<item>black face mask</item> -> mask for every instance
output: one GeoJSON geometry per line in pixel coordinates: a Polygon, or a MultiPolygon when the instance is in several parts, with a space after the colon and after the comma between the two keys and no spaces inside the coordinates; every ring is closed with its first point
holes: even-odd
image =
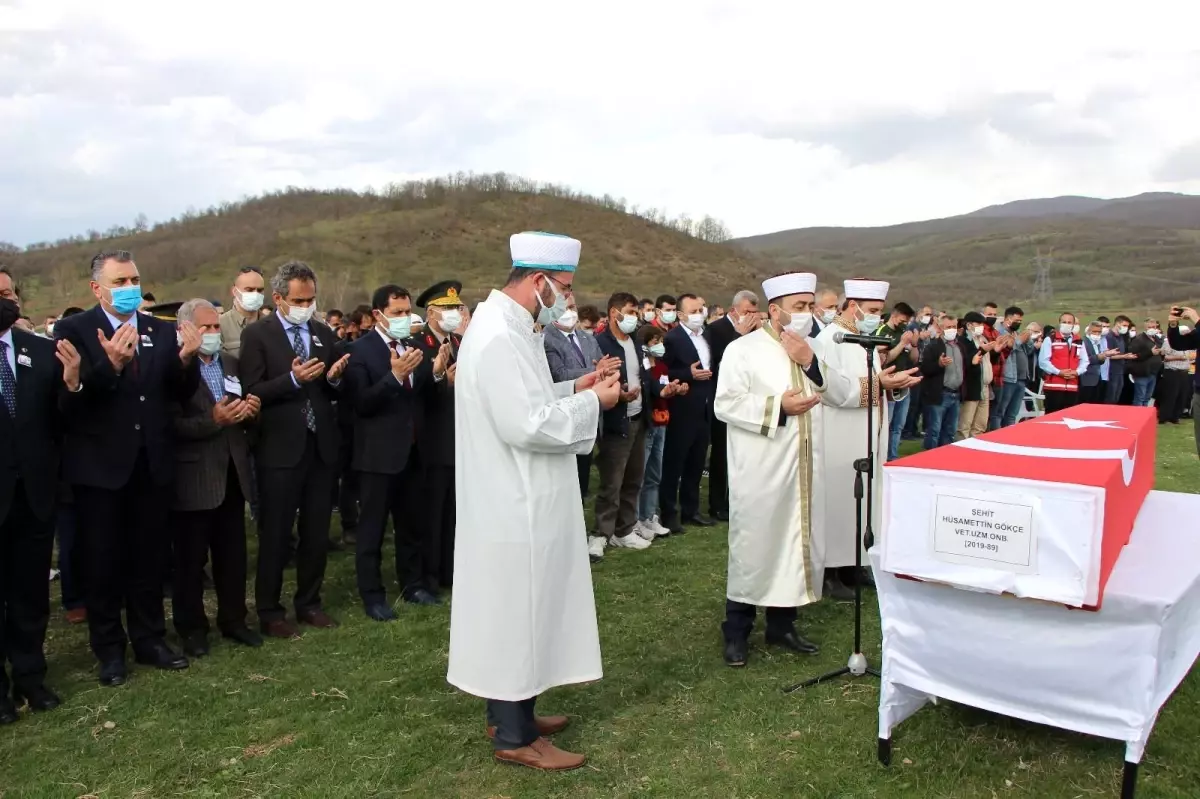
{"type": "Polygon", "coordinates": [[[994,327],[997,321],[997,316],[986,316],[983,321],[990,327],[994,327]]]}
{"type": "Polygon", "coordinates": [[[1010,332],[1016,332],[1020,329],[1022,322],[1020,321],[1016,321],[1008,325],[1010,332]]]}
{"type": "Polygon", "coordinates": [[[20,317],[20,310],[18,305],[11,299],[0,299],[0,334],[10,329],[20,317]]]}

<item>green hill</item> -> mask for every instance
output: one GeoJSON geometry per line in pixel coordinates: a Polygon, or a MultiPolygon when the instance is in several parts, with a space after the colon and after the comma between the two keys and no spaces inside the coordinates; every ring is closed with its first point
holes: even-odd
{"type": "Polygon", "coordinates": [[[1161,312],[1169,303],[1200,298],[1200,197],[1158,193],[1114,200],[1074,197],[1022,201],[991,207],[963,216],[877,228],[812,228],[784,231],[733,241],[746,252],[795,268],[810,267],[829,280],[865,275],[892,281],[894,298],[965,308],[991,298],[1003,304],[1012,300],[1037,311],[1072,310],[1086,315],[1115,310],[1161,312]],[[1035,296],[1035,259],[1049,255],[1052,297],[1035,296]]]}
{"type": "Polygon", "coordinates": [[[719,242],[729,236],[717,220],[668,219],[658,211],[626,211],[624,200],[592,197],[503,175],[467,176],[390,186],[379,192],[289,190],[189,214],[147,229],[113,229],[111,238],[97,233],[4,255],[22,282],[26,311],[33,316],[92,301],[87,285],[87,264],[100,249],[130,249],[136,257],[145,287],[161,302],[200,296],[227,300],[232,277],[242,264],[259,264],[267,270],[289,259],[306,260],[318,270],[321,307],[346,309],[367,300],[373,288],[394,281],[416,292],[441,279],[461,279],[467,301],[475,301],[503,282],[509,268],[508,239],[514,231],[545,230],[570,234],[583,242],[581,270],[576,284],[580,302],[603,302],[614,290],[628,290],[640,296],[689,290],[724,298],[742,287],[756,285],[769,270],[756,258],[719,242]]]}

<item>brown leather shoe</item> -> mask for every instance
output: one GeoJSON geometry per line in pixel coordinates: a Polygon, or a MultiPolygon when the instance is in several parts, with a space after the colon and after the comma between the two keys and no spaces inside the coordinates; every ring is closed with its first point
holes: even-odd
{"type": "Polygon", "coordinates": [[[66,619],[69,624],[80,624],[87,621],[87,613],[86,608],[81,607],[67,610],[65,615],[66,619]]]}
{"type": "Polygon", "coordinates": [[[295,625],[285,619],[280,619],[272,621],[262,622],[260,626],[263,635],[273,638],[284,639],[292,639],[300,637],[299,631],[295,625]]]}
{"type": "Polygon", "coordinates": [[[297,622],[322,629],[329,629],[339,627],[339,623],[323,611],[319,609],[314,609],[297,614],[297,622]]]}
{"type": "MultiPolygon", "coordinates": [[[[536,716],[535,721],[539,735],[546,737],[559,733],[569,725],[570,721],[569,717],[562,715],[554,716],[536,716]]],[[[487,726],[486,733],[489,738],[494,739],[496,732],[495,726],[487,726]]]]}
{"type": "Polygon", "coordinates": [[[563,771],[581,768],[586,762],[586,756],[567,752],[557,748],[545,738],[539,738],[528,746],[510,750],[496,750],[494,754],[496,760],[508,764],[524,766],[539,770],[552,771],[563,771]]]}

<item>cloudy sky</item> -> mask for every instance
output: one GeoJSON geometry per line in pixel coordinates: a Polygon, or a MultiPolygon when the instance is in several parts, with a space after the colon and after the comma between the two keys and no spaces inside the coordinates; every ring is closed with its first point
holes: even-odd
{"type": "Polygon", "coordinates": [[[812,225],[874,225],[950,215],[1013,199],[1070,194],[1121,196],[1152,190],[1200,192],[1200,8],[1196,0],[1036,0],[845,2],[674,0],[409,2],[225,0],[0,0],[0,239],[23,244],[131,221],[141,211],[153,220],[284,185],[361,187],[461,170],[506,171],[695,215],[712,213],[741,235],[812,225]]]}

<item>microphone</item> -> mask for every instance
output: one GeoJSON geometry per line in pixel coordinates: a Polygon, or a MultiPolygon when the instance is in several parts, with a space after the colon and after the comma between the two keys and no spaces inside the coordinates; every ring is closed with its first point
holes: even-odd
{"type": "Polygon", "coordinates": [[[875,347],[882,346],[893,347],[893,341],[888,337],[850,333],[839,329],[832,334],[832,338],[835,343],[847,343],[858,344],[864,347],[875,347]]]}

